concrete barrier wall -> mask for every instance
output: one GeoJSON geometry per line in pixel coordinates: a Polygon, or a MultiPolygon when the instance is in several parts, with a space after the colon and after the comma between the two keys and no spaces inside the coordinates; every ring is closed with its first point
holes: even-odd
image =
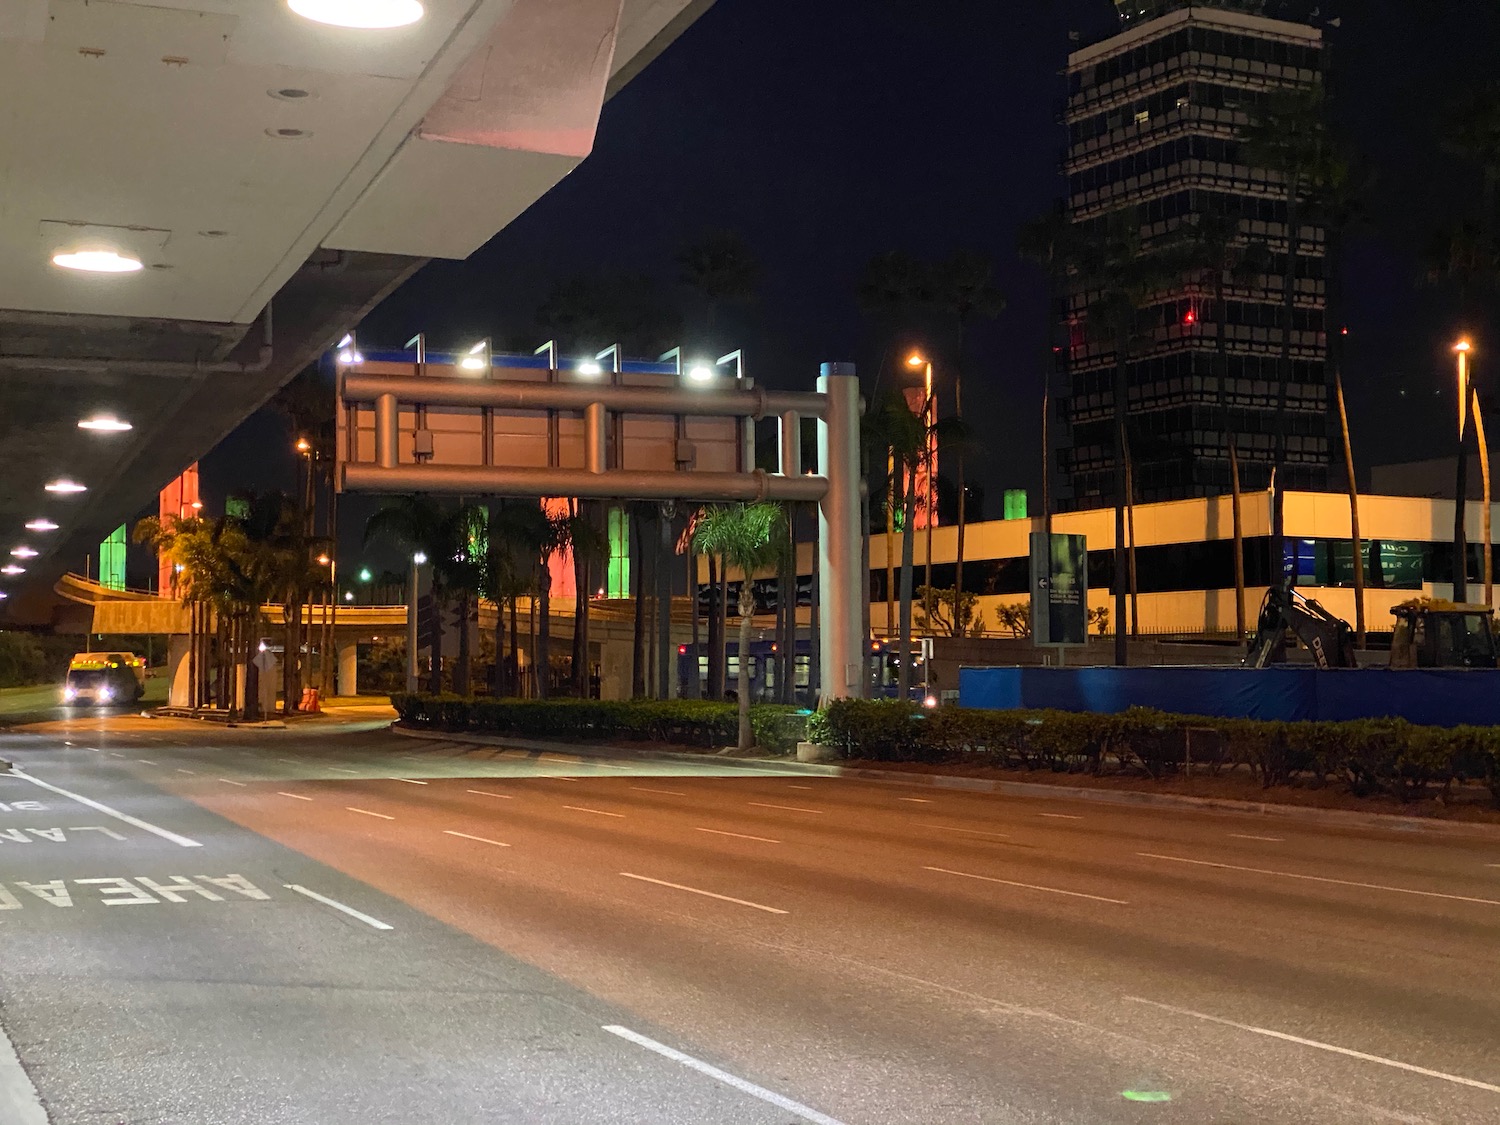
{"type": "Polygon", "coordinates": [[[1394,717],[1429,726],[1488,725],[1500,724],[1500,670],[1396,670],[1382,669],[1318,670],[1314,668],[1280,667],[1260,670],[1240,668],[1005,668],[962,668],[959,675],[960,706],[991,709],[1045,708],[1094,713],[1117,713],[1134,706],[1212,717],[1288,720],[1341,720],[1394,717]]]}

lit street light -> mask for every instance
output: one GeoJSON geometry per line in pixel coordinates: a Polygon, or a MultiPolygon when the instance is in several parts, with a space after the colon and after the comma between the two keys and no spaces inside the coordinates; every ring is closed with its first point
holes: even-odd
{"type": "Polygon", "coordinates": [[[1470,367],[1473,345],[1469,339],[1463,337],[1453,345],[1457,366],[1458,426],[1459,447],[1458,456],[1458,492],[1456,497],[1454,599],[1461,602],[1467,599],[1465,504],[1467,465],[1463,446],[1468,413],[1471,405],[1479,451],[1482,492],[1482,571],[1484,586],[1484,604],[1493,605],[1493,586],[1491,508],[1491,483],[1487,444],[1478,396],[1474,388],[1470,367]]]}

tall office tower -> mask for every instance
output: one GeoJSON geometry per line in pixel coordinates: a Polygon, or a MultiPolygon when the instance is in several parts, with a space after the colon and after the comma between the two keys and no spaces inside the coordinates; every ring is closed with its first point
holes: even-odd
{"type": "Polygon", "coordinates": [[[1310,2],[1266,0],[1117,0],[1122,30],[1069,55],[1065,215],[1077,240],[1102,252],[1138,238],[1144,251],[1182,245],[1188,229],[1238,224],[1238,254],[1256,268],[1226,271],[1222,310],[1215,300],[1215,270],[1185,267],[1126,300],[1139,308],[1130,331],[1104,328],[1109,296],[1119,324],[1120,286],[1111,295],[1098,274],[1076,271],[1059,297],[1051,470],[1060,509],[1108,506],[1115,496],[1113,403],[1118,349],[1123,338],[1128,361],[1128,428],[1136,500],[1146,502],[1226,493],[1230,482],[1228,434],[1234,434],[1245,489],[1266,488],[1273,459],[1283,333],[1290,333],[1293,368],[1288,387],[1285,488],[1308,490],[1327,488],[1331,444],[1325,325],[1325,230],[1301,207],[1295,248],[1296,282],[1291,324],[1285,323],[1283,274],[1288,252],[1287,185],[1277,173],[1252,164],[1240,137],[1275,91],[1322,82],[1323,40],[1310,2]],[[1222,317],[1226,351],[1220,380],[1219,323],[1222,317]]]}

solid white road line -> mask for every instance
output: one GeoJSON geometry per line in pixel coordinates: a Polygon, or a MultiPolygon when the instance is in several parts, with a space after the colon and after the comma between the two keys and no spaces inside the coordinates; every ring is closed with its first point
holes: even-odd
{"type": "Polygon", "coordinates": [[[632,879],[740,905],[777,915],[787,915],[788,911],[745,900],[679,884],[627,872],[620,872],[620,876],[632,879]]]}
{"type": "Polygon", "coordinates": [[[393,926],[361,912],[347,905],[313,891],[301,885],[285,884],[286,888],[340,911],[379,930],[393,930],[393,926]]]}
{"type": "Polygon", "coordinates": [[[278,791],[278,794],[289,798],[307,801],[313,801],[313,798],[283,791],[278,791]]]}
{"type": "Polygon", "coordinates": [[[747,802],[750,806],[759,807],[804,813],[816,815],[822,815],[822,811],[798,807],[764,803],[758,802],[747,802]]]}
{"type": "Polygon", "coordinates": [[[746,840],[776,844],[781,844],[779,840],[744,834],[695,826],[693,830],[746,840]]]}
{"type": "Polygon", "coordinates": [[[0,1028],[0,1120],[10,1125],[48,1125],[49,1119],[34,1085],[22,1066],[13,1044],[4,1030],[0,1028]]]}
{"type": "Polygon", "coordinates": [[[481,795],[503,799],[514,799],[512,795],[498,793],[487,791],[469,789],[465,791],[470,794],[481,795]]]}
{"type": "Polygon", "coordinates": [[[1500,906],[1500,900],[1457,895],[1400,887],[1240,866],[1152,853],[1137,852],[1142,857],[1220,869],[1365,889],[1370,889],[1416,896],[1484,905],[1500,906]]]}
{"type": "Polygon", "coordinates": [[[418,780],[400,777],[392,777],[387,779],[415,785],[428,785],[427,781],[418,780]]]}
{"type": "Polygon", "coordinates": [[[631,786],[631,790],[677,796],[687,796],[685,792],[667,790],[645,787],[631,786]]]}
{"type": "Polygon", "coordinates": [[[247,783],[224,778],[219,778],[218,780],[223,783],[238,787],[247,787],[247,783]]]}
{"type": "Polygon", "coordinates": [[[505,843],[452,830],[444,830],[444,833],[453,836],[501,847],[511,847],[512,845],[505,843]]]}
{"type": "Polygon", "coordinates": [[[1038,816],[1046,818],[1078,820],[1084,819],[1081,815],[1050,813],[1039,813],[1038,816]]]}
{"type": "Polygon", "coordinates": [[[346,805],[346,810],[368,816],[375,817],[387,820],[394,820],[394,817],[384,814],[346,805]]]}
{"type": "Polygon", "coordinates": [[[565,809],[618,818],[625,818],[625,814],[618,813],[577,806],[561,806],[565,809]]]}
{"type": "Polygon", "coordinates": [[[1500,1093],[1500,1086],[1473,1079],[1436,1070],[1274,1030],[1235,1021],[1134,996],[1125,996],[1126,1000],[1184,1016],[1361,1060],[1493,1093],[1500,1093]]]}
{"type": "Polygon", "coordinates": [[[1264,842],[1284,842],[1284,838],[1258,835],[1229,833],[1230,838],[1264,842]]]}
{"type": "Polygon", "coordinates": [[[997,839],[1011,839],[1009,834],[967,829],[942,825],[928,825],[931,827],[940,830],[997,839]]]}
{"type": "Polygon", "coordinates": [[[1119,905],[1129,905],[1127,901],[1057,888],[1019,882],[936,867],[927,866],[924,870],[1021,888],[1119,905]]]}
{"type": "Polygon", "coordinates": [[[38,779],[21,770],[12,769],[11,776],[23,779],[39,787],[77,802],[126,823],[184,847],[201,847],[201,843],[112,808],[94,800],[38,779]]]}
{"type": "Polygon", "coordinates": [[[671,1048],[622,1026],[606,1025],[603,1030],[690,1068],[744,1093],[773,1105],[814,1125],[843,1125],[839,1121],[788,1098],[747,1081],[684,1053],[671,1048]]]}

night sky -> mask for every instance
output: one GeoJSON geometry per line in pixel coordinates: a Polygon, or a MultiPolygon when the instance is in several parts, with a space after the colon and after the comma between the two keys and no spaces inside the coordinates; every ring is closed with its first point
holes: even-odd
{"type": "MultiPolygon", "coordinates": [[[[533,327],[534,310],[556,280],[581,275],[647,275],[685,309],[684,346],[708,354],[744,347],[752,375],[773,386],[810,387],[820,360],[854,359],[868,380],[879,365],[884,339],[860,313],[853,289],[862,264],[879,251],[903,250],[927,259],[970,248],[991,255],[1009,309],[975,335],[966,373],[966,417],[987,448],[971,471],[989,491],[986,515],[996,514],[1001,487],[1040,487],[1040,393],[1047,334],[1043,277],[1013,254],[1017,229],[1058,197],[1064,136],[1057,120],[1070,30],[1087,42],[1115,24],[1110,0],[720,0],[695,25],[605,107],[595,151],[572,175],[466,262],[434,262],[377,310],[360,329],[362,346],[397,345],[421,329],[435,349],[493,335],[498,346],[529,351],[544,339],[533,327]],[[694,299],[676,286],[675,252],[684,241],[714,226],[741,231],[765,268],[758,303],[722,314],[711,339],[694,299]]],[[[1454,327],[1449,297],[1421,284],[1421,254],[1431,234],[1477,184],[1437,143],[1435,125],[1455,84],[1484,73],[1500,55],[1500,4],[1495,0],[1353,0],[1324,6],[1321,18],[1342,15],[1342,28],[1328,30],[1335,51],[1337,115],[1374,177],[1366,222],[1353,235],[1345,267],[1351,351],[1346,376],[1357,463],[1363,466],[1448,453],[1454,404],[1447,342],[1454,327]]],[[[212,497],[241,484],[266,487],[291,478],[267,452],[285,446],[283,424],[261,412],[205,461],[205,488],[212,497]]],[[[1484,377],[1484,330],[1479,330],[1479,375],[1484,377]]]]}

